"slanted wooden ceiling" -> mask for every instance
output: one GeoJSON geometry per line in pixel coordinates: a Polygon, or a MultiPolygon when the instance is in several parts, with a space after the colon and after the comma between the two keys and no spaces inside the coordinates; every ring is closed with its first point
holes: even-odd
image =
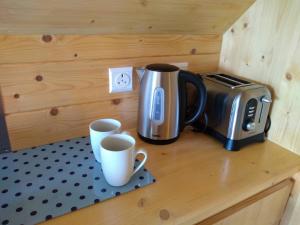
{"type": "Polygon", "coordinates": [[[149,34],[166,34],[223,34],[227,29],[255,0],[47,0],[0,0],[0,33],[5,34],[41,34],[45,33],[58,34],[136,34],[140,33],[149,34]]]}

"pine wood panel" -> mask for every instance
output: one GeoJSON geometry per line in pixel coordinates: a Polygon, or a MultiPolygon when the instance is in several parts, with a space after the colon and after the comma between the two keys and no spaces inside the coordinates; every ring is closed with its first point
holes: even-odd
{"type": "MultiPolygon", "coordinates": [[[[136,123],[137,108],[138,84],[136,79],[135,86],[135,90],[127,94],[108,94],[108,80],[107,71],[109,66],[124,66],[133,64],[133,59],[130,60],[108,60],[102,70],[99,65],[103,64],[103,60],[99,61],[73,62],[39,64],[45,72],[42,81],[35,81],[35,75],[41,73],[33,73],[32,69],[40,72],[37,67],[33,68],[31,64],[11,65],[7,65],[1,83],[3,83],[2,91],[7,125],[11,146],[15,150],[47,143],[55,141],[87,134],[88,128],[88,124],[94,119],[113,116],[120,117],[127,127],[135,127],[136,123]],[[51,116],[51,110],[57,107],[59,114],[55,116],[51,116]],[[120,99],[122,104],[120,106],[112,108],[110,104],[119,104],[120,99]],[[128,113],[123,106],[126,105],[131,111],[128,113]],[[12,69],[13,73],[9,73],[8,67],[12,69]],[[20,69],[15,74],[16,66],[20,69]],[[31,71],[27,72],[26,68],[31,71]]],[[[183,60],[189,62],[189,69],[196,71],[213,71],[217,69],[218,55],[204,55],[184,57],[155,57],[156,62],[180,62],[183,60]]],[[[141,66],[152,62],[153,58],[139,58],[135,60],[135,66],[141,66]]]]}
{"type": "Polygon", "coordinates": [[[131,96],[133,97],[114,98],[93,103],[89,103],[76,105],[72,105],[64,107],[56,107],[43,110],[12,114],[8,115],[6,118],[9,135],[12,149],[17,150],[21,148],[36,146],[70,138],[88,135],[89,132],[88,127],[91,121],[101,118],[114,118],[120,120],[124,129],[136,127],[136,120],[138,105],[138,96],[131,96]]]}
{"type": "MultiPolygon", "coordinates": [[[[220,70],[226,71],[246,77],[269,85],[272,91],[274,101],[271,113],[272,125],[268,138],[272,141],[293,151],[300,154],[300,122],[299,118],[300,112],[300,24],[300,1],[296,0],[280,1],[282,0],[259,0],[224,34],[220,62],[220,70]]],[[[287,213],[291,219],[285,219],[283,225],[298,225],[297,215],[300,209],[300,198],[289,206],[287,213]]],[[[298,192],[293,195],[299,195],[299,189],[298,192]]]]}
{"type": "Polygon", "coordinates": [[[267,84],[272,89],[274,101],[271,114],[272,126],[269,135],[269,139],[287,148],[300,154],[300,93],[299,95],[300,84],[300,1],[296,0],[280,1],[282,0],[259,0],[224,34],[220,64],[220,70],[226,71],[246,77],[267,84]]]}
{"type": "Polygon", "coordinates": [[[269,141],[263,143],[250,145],[238,152],[229,152],[223,149],[222,145],[214,139],[200,133],[195,133],[190,129],[185,130],[174,144],[162,146],[148,144],[137,138],[135,130],[130,130],[137,141],[137,147],[147,149],[149,159],[145,165],[156,178],[156,183],[120,196],[57,218],[44,222],[47,224],[64,225],[68,224],[77,225],[87,224],[92,225],[140,225],[147,224],[151,225],[168,224],[181,225],[194,224],[218,213],[260,192],[273,186],[290,177],[300,169],[300,157],[269,141]]]}
{"type": "Polygon", "coordinates": [[[300,201],[297,199],[300,199],[300,173],[298,173],[294,175],[293,178],[295,181],[295,185],[294,183],[293,189],[291,194],[283,217],[281,221],[280,225],[298,225],[300,220],[300,201]]]}
{"type": "Polygon", "coordinates": [[[157,35],[50,35],[0,35],[0,64],[17,63],[46,62],[69,61],[74,61],[92,59],[111,59],[132,58],[158,56],[204,54],[219,53],[221,48],[221,35],[162,35],[157,35]]]}
{"type": "Polygon", "coordinates": [[[198,225],[279,225],[282,217],[291,191],[294,183],[292,179],[289,179],[282,182],[239,203],[209,218],[197,224],[198,225]]]}
{"type": "MultiPolygon", "coordinates": [[[[2,94],[5,114],[42,109],[55,106],[61,106],[106,100],[111,98],[123,96],[123,94],[109,94],[108,89],[108,67],[131,66],[143,66],[150,63],[161,62],[169,63],[180,62],[189,62],[189,68],[193,71],[213,71],[217,70],[219,54],[209,54],[207,55],[173,56],[159,57],[146,57],[127,59],[96,60],[78,61],[50,63],[20,64],[6,64],[0,66],[0,82],[2,86],[2,94]],[[36,76],[43,76],[38,78],[43,80],[37,81],[36,76]]],[[[137,95],[135,91],[124,96],[133,95],[137,95]]],[[[9,125],[9,129],[13,128],[9,125]]]]}
{"type": "Polygon", "coordinates": [[[199,1],[191,0],[167,0],[163,1],[157,0],[95,0],[75,0],[71,1],[67,0],[54,0],[50,1],[30,0],[25,1],[13,0],[0,0],[0,33],[21,34],[39,34],[43,33],[64,34],[91,34],[95,33],[102,34],[162,33],[204,34],[222,34],[233,22],[239,16],[255,1],[253,0],[197,0],[199,1]]]}
{"type": "Polygon", "coordinates": [[[125,120],[125,125],[129,127],[135,126],[136,118],[138,87],[138,82],[136,74],[134,74],[134,91],[129,93],[108,94],[108,67],[131,66],[138,67],[157,62],[167,63],[188,62],[190,71],[212,71],[217,70],[221,41],[221,37],[217,35],[134,35],[4,35],[0,36],[1,43],[0,50],[0,80],[2,99],[12,149],[19,149],[47,143],[77,136],[86,135],[88,122],[101,117],[110,117],[109,111],[115,110],[111,115],[125,120]],[[134,113],[129,113],[121,106],[126,103],[134,113]],[[85,109],[92,109],[94,114],[90,114],[85,109]]]}

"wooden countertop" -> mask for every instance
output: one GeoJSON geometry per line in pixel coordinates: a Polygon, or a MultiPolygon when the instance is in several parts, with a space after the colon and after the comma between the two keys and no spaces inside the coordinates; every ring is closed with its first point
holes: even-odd
{"type": "MultiPolygon", "coordinates": [[[[238,152],[230,152],[223,149],[221,144],[207,135],[185,130],[177,142],[163,146],[149,145],[138,139],[138,147],[144,147],[148,152],[149,158],[146,166],[156,178],[157,182],[151,185],[117,197],[45,222],[44,224],[69,225],[83,224],[88,225],[104,225],[109,224],[132,225],[185,224],[193,224],[211,216],[297,173],[300,169],[300,157],[269,141],[262,144],[254,144],[247,147],[238,152]]],[[[135,130],[130,132],[135,135],[135,130]]]]}

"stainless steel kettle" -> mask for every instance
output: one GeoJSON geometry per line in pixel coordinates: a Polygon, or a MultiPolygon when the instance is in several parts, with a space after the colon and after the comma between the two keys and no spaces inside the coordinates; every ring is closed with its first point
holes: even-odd
{"type": "Polygon", "coordinates": [[[137,69],[137,73],[141,79],[140,87],[139,100],[138,125],[138,134],[144,141],[156,144],[167,144],[176,141],[184,127],[192,123],[197,120],[204,110],[206,101],[206,89],[202,81],[201,77],[187,71],[179,70],[179,68],[175,66],[167,64],[150,64],[144,69],[137,69]],[[190,83],[195,86],[198,95],[194,111],[187,116],[187,83],[190,83]]]}

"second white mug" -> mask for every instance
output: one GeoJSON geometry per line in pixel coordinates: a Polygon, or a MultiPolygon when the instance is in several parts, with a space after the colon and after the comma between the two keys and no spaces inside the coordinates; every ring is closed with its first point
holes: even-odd
{"type": "Polygon", "coordinates": [[[135,150],[135,146],[136,142],[134,138],[129,135],[125,134],[113,134],[115,135],[110,135],[102,139],[100,146],[101,150],[100,149],[102,162],[101,164],[104,176],[106,180],[110,185],[115,186],[120,186],[125,185],[136,172],[140,170],[145,163],[147,159],[147,153],[144,149],[135,150]],[[143,154],[144,158],[137,168],[134,170],[135,159],[138,154],[143,154]]]}
{"type": "Polygon", "coordinates": [[[100,143],[102,139],[109,135],[116,134],[121,132],[121,123],[117,120],[108,118],[106,119],[102,119],[96,120],[90,123],[89,127],[90,133],[90,139],[93,152],[96,160],[101,163],[100,147],[100,143]]]}

